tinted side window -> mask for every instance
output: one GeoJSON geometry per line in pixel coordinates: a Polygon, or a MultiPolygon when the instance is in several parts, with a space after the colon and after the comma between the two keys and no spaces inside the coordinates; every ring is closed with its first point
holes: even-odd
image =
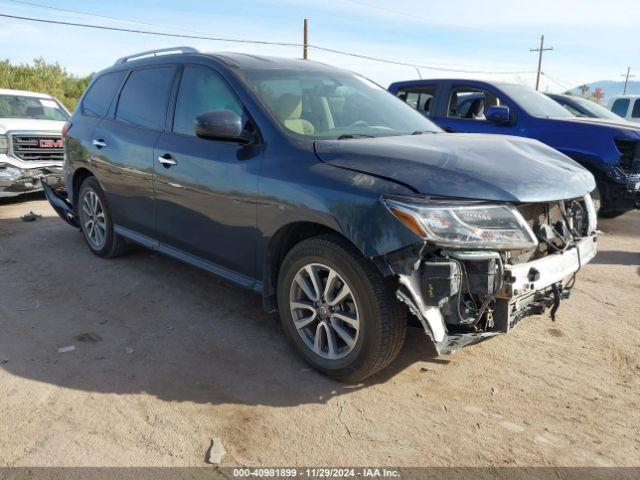
{"type": "Polygon", "coordinates": [[[100,117],[104,117],[107,113],[114,96],[126,72],[120,71],[106,74],[98,78],[93,84],[84,98],[81,111],[85,114],[100,117]]]}
{"type": "Polygon", "coordinates": [[[430,115],[436,91],[436,86],[422,86],[420,87],[403,89],[398,92],[398,97],[415,109],[426,115],[430,115]]]}
{"type": "Polygon", "coordinates": [[[159,67],[132,71],[121,92],[116,114],[116,119],[123,122],[150,129],[161,129],[164,125],[167,103],[174,72],[174,67],[159,67]]]}
{"type": "Polygon", "coordinates": [[[628,109],[630,101],[629,99],[618,99],[614,101],[614,102],[611,109],[613,113],[614,113],[624,118],[626,116],[628,109]]]}
{"type": "Polygon", "coordinates": [[[634,106],[632,112],[632,118],[640,118],[640,99],[636,99],[634,103],[634,106]]]}
{"type": "Polygon", "coordinates": [[[243,117],[243,107],[221,77],[213,71],[205,67],[187,65],[184,69],[176,103],[173,132],[195,136],[195,119],[203,113],[214,110],[230,110],[243,117]]]}

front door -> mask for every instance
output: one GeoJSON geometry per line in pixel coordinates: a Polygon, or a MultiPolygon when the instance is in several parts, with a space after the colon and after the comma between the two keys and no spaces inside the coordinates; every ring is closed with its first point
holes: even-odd
{"type": "Polygon", "coordinates": [[[257,239],[256,218],[256,201],[261,152],[260,146],[200,138],[195,135],[195,118],[204,112],[222,109],[231,110],[249,121],[245,109],[226,83],[213,69],[199,65],[185,65],[177,92],[172,128],[161,135],[156,145],[154,157],[157,238],[164,248],[173,249],[174,256],[187,255],[192,262],[205,262],[202,266],[218,272],[241,283],[248,283],[255,275],[255,252],[257,239]]]}
{"type": "Polygon", "coordinates": [[[444,115],[434,119],[445,131],[457,133],[483,133],[513,135],[517,134],[514,115],[514,108],[502,98],[497,91],[461,84],[455,84],[450,88],[444,115]],[[505,105],[511,107],[512,122],[504,124],[495,123],[487,120],[484,114],[490,107],[498,105],[505,105]]]}

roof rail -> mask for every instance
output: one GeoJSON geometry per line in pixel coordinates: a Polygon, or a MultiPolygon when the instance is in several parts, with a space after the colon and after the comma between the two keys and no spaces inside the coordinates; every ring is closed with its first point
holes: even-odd
{"type": "Polygon", "coordinates": [[[117,60],[114,65],[122,64],[130,61],[148,57],[154,57],[160,55],[165,55],[175,53],[187,54],[188,53],[200,53],[197,49],[190,47],[172,47],[168,48],[152,50],[139,53],[123,57],[117,60]]]}

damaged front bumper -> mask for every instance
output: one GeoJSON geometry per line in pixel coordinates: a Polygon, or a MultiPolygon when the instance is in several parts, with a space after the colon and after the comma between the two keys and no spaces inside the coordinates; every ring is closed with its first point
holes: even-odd
{"type": "Polygon", "coordinates": [[[578,270],[593,259],[597,252],[597,238],[592,228],[590,234],[578,240],[570,248],[529,261],[518,263],[503,262],[505,252],[446,250],[434,250],[426,244],[422,246],[415,246],[387,257],[388,264],[398,279],[397,297],[420,322],[439,354],[447,354],[463,347],[497,335],[506,333],[525,317],[542,314],[549,310],[553,319],[562,300],[568,298],[578,270]]]}
{"type": "Polygon", "coordinates": [[[42,179],[50,175],[58,175],[62,173],[62,166],[58,165],[52,165],[34,168],[22,168],[6,163],[0,162],[0,198],[11,197],[27,193],[37,192],[42,190],[42,179]]]}

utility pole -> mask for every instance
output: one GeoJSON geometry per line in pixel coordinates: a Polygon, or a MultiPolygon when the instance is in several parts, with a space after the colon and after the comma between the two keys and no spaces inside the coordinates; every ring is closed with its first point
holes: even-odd
{"type": "Polygon", "coordinates": [[[623,92],[623,96],[626,95],[626,92],[629,78],[632,78],[636,76],[637,75],[630,75],[630,67],[628,67],[626,74],[622,74],[620,75],[625,77],[625,80],[623,92]]]}
{"type": "Polygon", "coordinates": [[[305,17],[304,22],[303,45],[303,59],[306,60],[308,59],[308,21],[305,17]]]}
{"type": "Polygon", "coordinates": [[[540,47],[536,49],[530,49],[530,52],[539,52],[538,66],[536,84],[536,90],[539,90],[539,85],[540,81],[541,71],[542,55],[544,51],[552,51],[553,47],[544,48],[544,35],[542,35],[541,38],[540,43],[540,47]]]}

